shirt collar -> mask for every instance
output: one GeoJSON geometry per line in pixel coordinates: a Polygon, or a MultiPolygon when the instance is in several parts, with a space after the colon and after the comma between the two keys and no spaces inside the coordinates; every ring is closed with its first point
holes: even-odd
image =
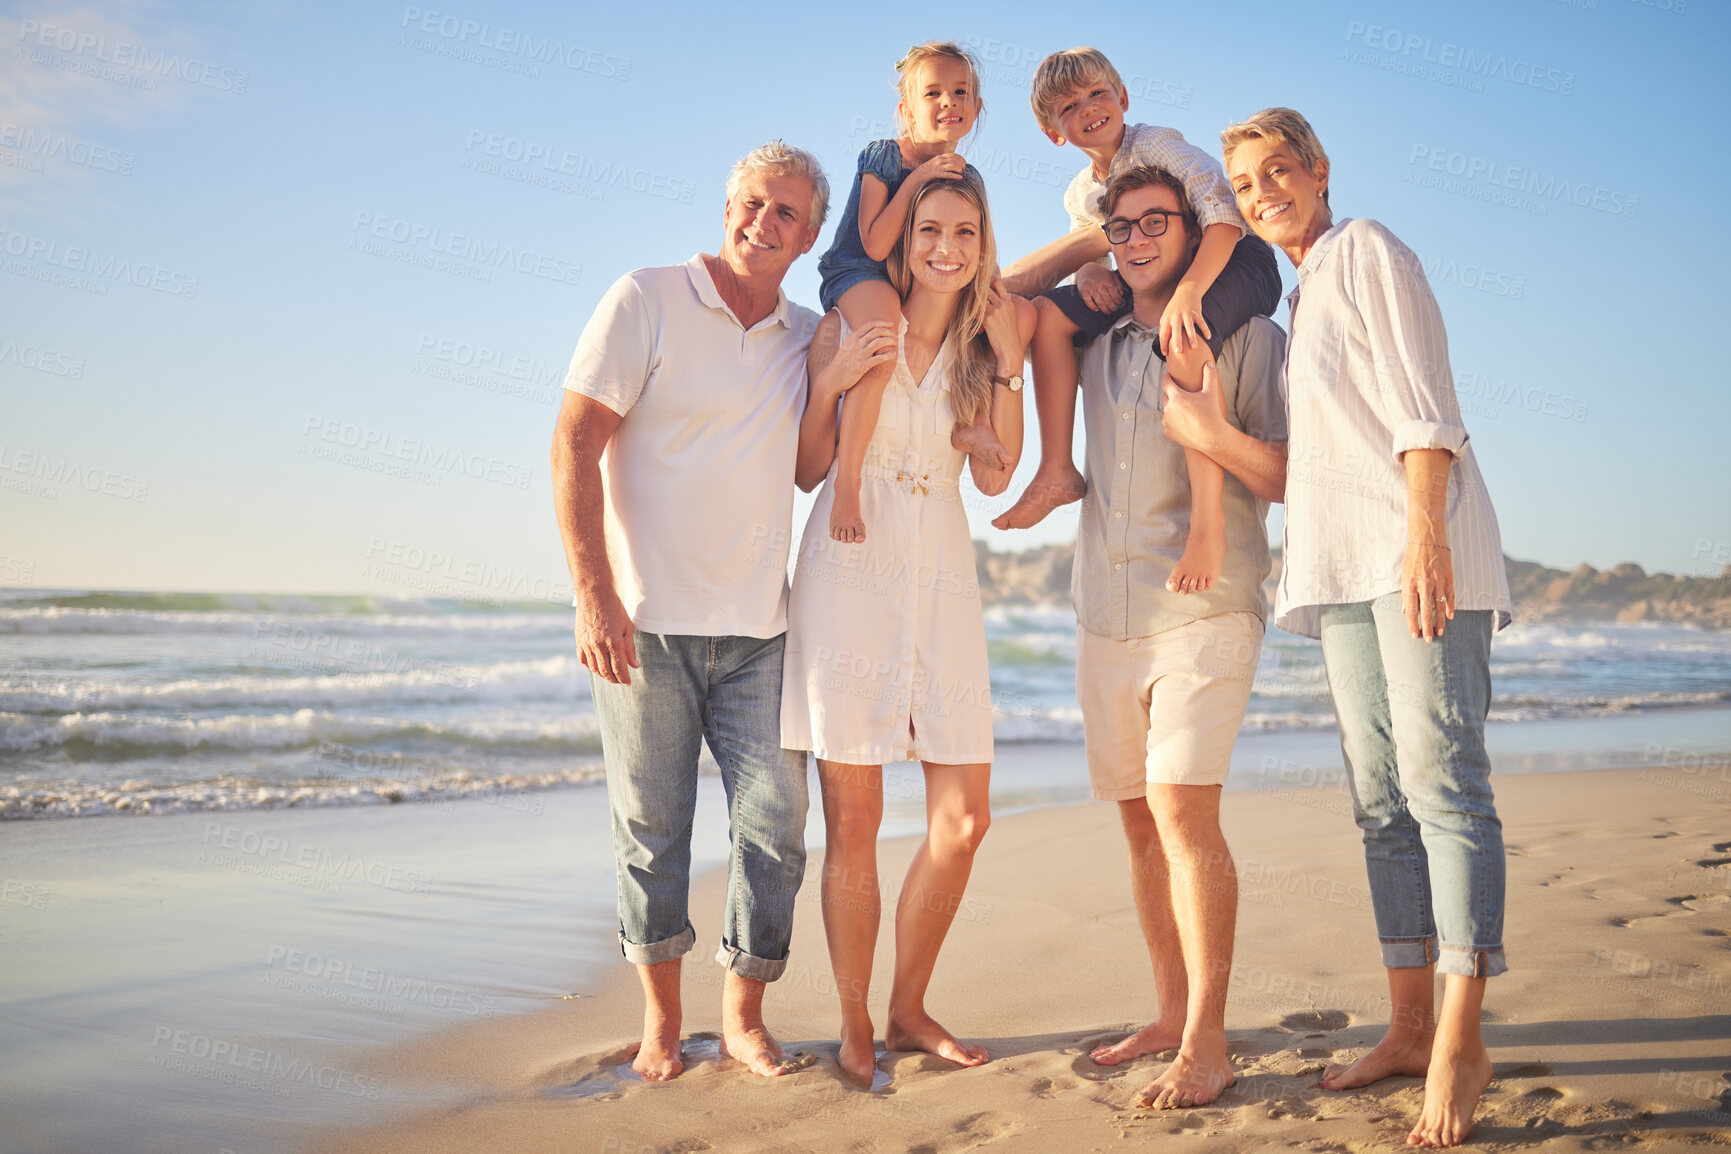
{"type": "Polygon", "coordinates": [[[1297,284],[1286,298],[1290,308],[1295,308],[1303,283],[1320,265],[1339,238],[1343,229],[1353,218],[1347,217],[1337,222],[1316,241],[1296,270],[1297,284]]]}
{"type": "Polygon", "coordinates": [[[1109,330],[1115,340],[1130,335],[1157,336],[1157,330],[1137,321],[1133,312],[1128,312],[1114,323],[1109,330]]]}
{"type": "MultiPolygon", "coordinates": [[[[723,299],[707,267],[704,254],[698,252],[685,265],[693,287],[701,303],[708,307],[724,312],[738,324],[739,319],[723,299]]],[[[761,327],[765,322],[770,321],[792,328],[788,318],[788,301],[784,290],[778,288],[776,305],[772,313],[754,327],[761,327]]]]}

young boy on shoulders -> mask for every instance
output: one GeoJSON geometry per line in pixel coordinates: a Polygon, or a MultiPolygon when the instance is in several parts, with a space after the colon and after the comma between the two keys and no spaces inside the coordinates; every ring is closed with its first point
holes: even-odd
{"type": "MultiPolygon", "coordinates": [[[[1125,122],[1129,95],[1116,69],[1097,48],[1079,47],[1047,56],[1034,77],[1031,101],[1038,124],[1055,145],[1075,144],[1090,159],[1064,193],[1072,231],[1004,269],[1004,287],[1035,299],[1039,318],[1031,353],[1042,456],[1036,475],[1015,505],[992,523],[1002,529],[1031,527],[1060,505],[1080,499],[1085,484],[1072,459],[1078,369],[1075,348],[1108,330],[1131,306],[1122,278],[1104,262],[1111,249],[1100,204],[1108,180],[1136,165],[1157,165],[1180,177],[1202,230],[1201,246],[1160,321],[1161,350],[1174,381],[1193,392],[1201,387],[1202,368],[1218,354],[1225,339],[1254,315],[1272,315],[1280,299],[1280,275],[1271,249],[1248,233],[1219,162],[1171,128],[1125,122]],[[1057,285],[1074,274],[1075,284],[1057,285]]],[[[1185,552],[1166,583],[1173,592],[1205,591],[1218,578],[1224,550],[1221,467],[1200,453],[1186,452],[1193,504],[1185,552]]],[[[1164,228],[1164,218],[1135,221],[1135,227],[1164,228]]]]}

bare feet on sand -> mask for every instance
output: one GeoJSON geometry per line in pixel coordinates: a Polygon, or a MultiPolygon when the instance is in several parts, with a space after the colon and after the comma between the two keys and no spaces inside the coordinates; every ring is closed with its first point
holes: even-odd
{"type": "Polygon", "coordinates": [[[1452,1147],[1464,1141],[1472,1129],[1477,1102],[1492,1078],[1492,1063],[1482,1045],[1473,1050],[1449,1046],[1438,1040],[1427,1073],[1424,1105],[1419,1120],[1407,1138],[1409,1146],[1452,1147]]]}
{"type": "Polygon", "coordinates": [[[893,1011],[884,1041],[888,1050],[926,1052],[965,1067],[977,1066],[989,1061],[989,1054],[981,1047],[963,1043],[923,1011],[917,1016],[898,1017],[893,1011]]]}
{"type": "Polygon", "coordinates": [[[865,541],[866,532],[860,509],[860,498],[857,489],[851,495],[838,486],[834,497],[830,519],[830,535],[833,540],[844,543],[856,543],[865,541]]]}
{"type": "Polygon", "coordinates": [[[1183,1023],[1179,1022],[1175,1026],[1156,1021],[1113,1045],[1096,1047],[1089,1056],[1097,1065],[1112,1066],[1131,1062],[1143,1056],[1177,1048],[1182,1042],[1183,1023]]]}
{"type": "Polygon", "coordinates": [[[1003,469],[1009,462],[1009,454],[988,422],[978,421],[971,425],[954,427],[951,436],[951,443],[953,447],[979,460],[982,465],[992,470],[1003,469]]]}
{"type": "Polygon", "coordinates": [[[1426,1076],[1430,1063],[1433,1034],[1395,1033],[1391,1031],[1374,1048],[1351,1063],[1330,1064],[1325,1069],[1321,1084],[1325,1089],[1340,1090],[1362,1087],[1388,1077],[1399,1076],[1426,1076]]]}
{"type": "Polygon", "coordinates": [[[1138,1105],[1164,1109],[1186,1108],[1206,1105],[1214,1101],[1236,1081],[1224,1041],[1220,1039],[1216,1044],[1200,1045],[1192,1049],[1181,1049],[1177,1059],[1142,1092],[1138,1105]]]}
{"type": "Polygon", "coordinates": [[[872,1027],[868,1021],[862,1029],[850,1029],[844,1026],[841,1037],[839,1063],[843,1072],[850,1080],[869,1088],[875,1076],[877,1057],[872,1027]]]}
{"type": "Polygon", "coordinates": [[[1033,527],[1061,505],[1081,500],[1087,490],[1084,478],[1071,462],[1064,461],[1050,469],[1043,463],[1015,504],[991,522],[996,528],[1007,530],[1033,527]]]}
{"type": "Polygon", "coordinates": [[[1218,579],[1224,562],[1225,544],[1223,517],[1212,524],[1203,524],[1193,519],[1182,556],[1166,582],[1166,587],[1170,592],[1186,594],[1208,590],[1218,579]]]}
{"type": "Polygon", "coordinates": [[[741,1022],[728,1022],[724,1027],[721,1053],[745,1064],[752,1072],[765,1077],[777,1077],[789,1072],[793,1065],[779,1044],[761,1022],[741,1022]]]}
{"type": "Polygon", "coordinates": [[[646,1023],[644,1036],[635,1053],[631,1066],[645,1081],[666,1081],[678,1076],[684,1070],[679,1026],[675,1024],[657,1023],[646,1023]]]}

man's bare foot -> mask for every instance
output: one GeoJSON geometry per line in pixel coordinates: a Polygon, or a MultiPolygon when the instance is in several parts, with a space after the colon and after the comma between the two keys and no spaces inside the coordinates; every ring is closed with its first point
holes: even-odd
{"type": "Polygon", "coordinates": [[[1236,1081],[1223,1038],[1216,1043],[1198,1047],[1194,1050],[1181,1049],[1175,1061],[1143,1091],[1137,1105],[1162,1109],[1186,1108],[1207,1105],[1215,1100],[1236,1081]]]}
{"type": "Polygon", "coordinates": [[[1061,505],[1080,500],[1086,493],[1085,479],[1072,462],[1067,460],[1050,467],[1043,463],[1015,504],[991,522],[995,527],[1007,530],[1033,527],[1061,505]]]}
{"type": "Polygon", "coordinates": [[[864,542],[866,534],[860,508],[860,499],[857,491],[849,495],[838,487],[834,498],[830,520],[830,535],[833,540],[844,543],[864,542]]]}
{"type": "Polygon", "coordinates": [[[1452,1147],[1464,1141],[1472,1129],[1477,1102],[1492,1078],[1492,1064],[1482,1044],[1470,1053],[1438,1044],[1428,1067],[1424,1104],[1420,1118],[1407,1139],[1409,1146],[1452,1147]]]}
{"type": "Polygon", "coordinates": [[[852,1030],[843,1026],[839,1055],[839,1063],[845,1076],[864,1087],[870,1088],[875,1075],[877,1057],[872,1027],[868,1021],[861,1030],[852,1030]]]}
{"type": "Polygon", "coordinates": [[[951,443],[953,447],[977,459],[988,469],[999,470],[1009,464],[1009,454],[989,423],[978,421],[971,425],[965,426],[958,425],[952,430],[951,443]]]}
{"type": "Polygon", "coordinates": [[[679,1028],[675,1025],[650,1026],[646,1024],[645,1034],[635,1053],[631,1066],[645,1081],[665,1081],[677,1077],[684,1069],[679,1028]]]}
{"type": "Polygon", "coordinates": [[[1156,1022],[1112,1045],[1098,1047],[1091,1052],[1090,1059],[1098,1065],[1113,1066],[1130,1062],[1140,1057],[1176,1048],[1182,1043],[1183,1022],[1174,1026],[1161,1022],[1156,1022]]]}
{"type": "Polygon", "coordinates": [[[899,1017],[892,1011],[885,1038],[886,1048],[891,1050],[925,1052],[966,1067],[977,1066],[989,1061],[989,1054],[980,1046],[964,1044],[922,1010],[917,1016],[899,1017]]]}
{"type": "Polygon", "coordinates": [[[721,1053],[725,1056],[743,1062],[752,1072],[765,1077],[777,1077],[789,1072],[792,1065],[782,1048],[761,1022],[748,1023],[734,1022],[724,1026],[721,1053]]]}
{"type": "Polygon", "coordinates": [[[1166,582],[1166,588],[1173,593],[1186,594],[1208,590],[1218,579],[1224,562],[1225,546],[1223,516],[1221,521],[1211,525],[1201,525],[1193,521],[1182,556],[1166,582]]]}
{"type": "Polygon", "coordinates": [[[1342,1090],[1361,1087],[1391,1076],[1425,1076],[1429,1069],[1434,1034],[1396,1034],[1391,1031],[1371,1050],[1353,1062],[1327,1065],[1320,1083],[1325,1089],[1342,1090]]]}

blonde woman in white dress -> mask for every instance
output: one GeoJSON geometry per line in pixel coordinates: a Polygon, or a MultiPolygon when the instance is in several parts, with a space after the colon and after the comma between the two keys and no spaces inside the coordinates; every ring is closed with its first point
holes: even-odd
{"type": "Polygon", "coordinates": [[[800,434],[797,482],[805,491],[825,482],[806,527],[792,587],[782,701],[782,744],[817,755],[827,830],[822,912],[842,1013],[840,1064],[849,1077],[869,1084],[875,1068],[874,1029],[866,1000],[881,913],[875,842],[883,810],[882,765],[891,761],[921,760],[926,782],[928,830],[903,883],[896,909],[896,960],[884,1040],[888,1049],[928,1052],[968,1067],[987,1061],[984,1049],[961,1042],[925,1010],[925,996],[939,949],[961,904],[974,856],[989,823],[988,786],[993,751],[990,688],[973,548],[959,486],[964,461],[981,493],[1003,493],[1023,447],[1021,372],[1036,313],[1028,302],[994,286],[995,252],[983,184],[975,173],[929,182],[918,192],[887,268],[903,299],[899,333],[880,322],[850,333],[837,311],[822,319],[812,343],[808,371],[811,391],[800,434]],[[839,401],[864,374],[884,362],[894,365],[863,468],[862,509],[866,540],[839,544],[827,532],[834,490],[839,401]],[[1009,457],[1002,468],[969,456],[951,443],[984,410],[1009,457]]]}

